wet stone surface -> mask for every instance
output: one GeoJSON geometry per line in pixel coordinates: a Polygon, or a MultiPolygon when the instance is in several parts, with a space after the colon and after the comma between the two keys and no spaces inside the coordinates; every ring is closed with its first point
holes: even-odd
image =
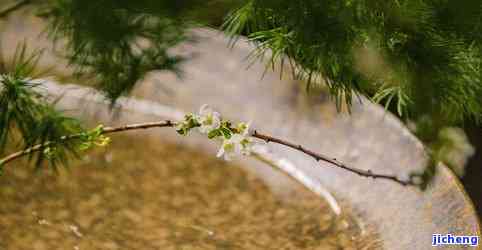
{"type": "Polygon", "coordinates": [[[0,249],[24,249],[43,250],[66,249],[80,250],[89,249],[241,249],[366,249],[372,249],[354,224],[335,216],[324,201],[300,186],[289,200],[281,200],[260,180],[240,168],[206,155],[199,154],[178,145],[160,144],[145,138],[120,137],[115,136],[112,145],[105,149],[99,149],[80,160],[71,163],[69,171],[61,171],[57,176],[44,171],[36,173],[22,164],[10,165],[0,179],[0,249]]]}

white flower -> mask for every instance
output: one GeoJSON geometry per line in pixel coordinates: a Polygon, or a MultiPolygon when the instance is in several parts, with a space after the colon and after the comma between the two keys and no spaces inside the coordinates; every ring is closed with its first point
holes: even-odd
{"type": "Polygon", "coordinates": [[[220,149],[217,154],[217,157],[225,156],[224,157],[225,160],[230,161],[234,156],[243,155],[249,155],[251,151],[251,143],[250,139],[246,138],[246,136],[239,134],[233,134],[230,139],[225,139],[220,149]]]}
{"type": "Polygon", "coordinates": [[[221,124],[221,115],[217,112],[215,111],[206,104],[205,104],[201,106],[200,110],[199,115],[196,120],[202,125],[199,127],[199,131],[202,133],[206,134],[215,129],[219,128],[221,124]]]}

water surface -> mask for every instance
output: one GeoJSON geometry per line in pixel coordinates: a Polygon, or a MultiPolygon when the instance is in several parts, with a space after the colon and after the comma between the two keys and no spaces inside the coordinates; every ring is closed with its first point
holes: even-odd
{"type": "Polygon", "coordinates": [[[44,171],[36,173],[21,164],[9,166],[0,181],[0,249],[32,249],[43,250],[66,249],[210,249],[361,249],[369,246],[367,239],[360,235],[360,230],[350,220],[337,218],[324,200],[300,186],[296,188],[289,200],[283,199],[272,193],[262,180],[238,167],[212,157],[194,152],[179,145],[165,144],[146,138],[115,136],[112,145],[104,149],[98,149],[70,165],[70,170],[54,175],[44,171]]]}

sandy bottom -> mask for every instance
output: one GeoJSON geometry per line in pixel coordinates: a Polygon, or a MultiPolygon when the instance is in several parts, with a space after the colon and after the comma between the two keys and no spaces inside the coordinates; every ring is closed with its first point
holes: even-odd
{"type": "Polygon", "coordinates": [[[133,140],[130,136],[117,137],[109,148],[93,151],[81,160],[72,162],[68,171],[55,175],[42,171],[36,173],[24,165],[10,165],[0,179],[0,249],[16,250],[29,249],[39,250],[70,249],[78,250],[111,249],[316,249],[365,249],[368,240],[361,236],[357,227],[348,220],[337,218],[324,201],[300,186],[290,201],[282,200],[271,192],[262,181],[246,171],[210,156],[199,154],[177,145],[160,144],[145,138],[133,140]]]}

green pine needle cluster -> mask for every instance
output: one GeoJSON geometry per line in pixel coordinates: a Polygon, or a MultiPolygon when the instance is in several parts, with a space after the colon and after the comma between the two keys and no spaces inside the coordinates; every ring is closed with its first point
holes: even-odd
{"type": "Polygon", "coordinates": [[[481,32],[482,2],[475,0],[457,2],[441,0],[390,0],[386,1],[366,0],[359,1],[345,0],[328,0],[324,1],[310,0],[291,1],[287,0],[248,0],[245,5],[232,13],[228,18],[224,27],[228,34],[234,36],[245,33],[255,45],[254,58],[268,57],[268,65],[283,64],[287,61],[293,66],[296,76],[306,80],[309,88],[312,83],[324,82],[337,102],[351,102],[355,94],[373,96],[375,100],[395,109],[401,116],[415,118],[427,114],[446,123],[456,123],[469,119],[479,121],[482,113],[482,104],[479,98],[482,94],[481,69],[481,32]],[[472,10],[469,16],[453,10],[455,4],[459,10],[472,10]]]}
{"type": "Polygon", "coordinates": [[[78,141],[72,140],[70,141],[62,140],[63,136],[75,133],[81,133],[83,129],[79,121],[73,118],[66,116],[61,112],[55,109],[55,101],[50,100],[46,95],[42,94],[41,83],[30,78],[34,76],[35,65],[40,55],[39,53],[27,53],[26,45],[22,45],[17,50],[14,57],[14,67],[10,70],[3,66],[4,71],[0,74],[0,155],[4,154],[8,145],[19,145],[24,148],[28,148],[38,144],[43,145],[38,154],[30,154],[28,158],[34,162],[36,167],[40,167],[46,159],[55,170],[60,163],[65,163],[70,155],[77,155],[78,147],[78,141]],[[44,153],[47,149],[47,142],[50,149],[57,149],[54,157],[48,157],[49,153],[44,153]]]}
{"type": "Polygon", "coordinates": [[[48,32],[53,39],[67,43],[67,57],[71,65],[75,67],[77,76],[93,77],[99,89],[103,91],[110,100],[114,102],[118,97],[127,93],[150,71],[159,70],[166,70],[180,74],[178,64],[182,61],[181,57],[171,54],[168,50],[188,38],[185,33],[185,29],[189,27],[189,23],[177,15],[185,8],[185,4],[174,1],[145,1],[93,0],[52,0],[45,7],[42,14],[49,22],[48,32]]]}

